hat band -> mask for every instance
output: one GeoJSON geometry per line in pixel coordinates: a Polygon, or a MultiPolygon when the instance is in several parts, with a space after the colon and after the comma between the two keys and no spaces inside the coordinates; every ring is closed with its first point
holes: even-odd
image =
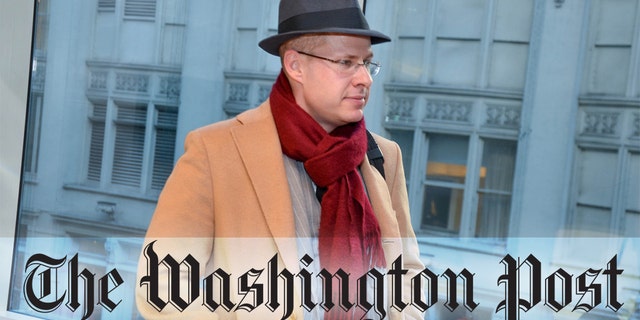
{"type": "Polygon", "coordinates": [[[369,30],[368,24],[359,8],[355,7],[347,8],[307,13],[294,16],[279,23],[278,29],[278,33],[281,34],[289,32],[324,29],[335,28],[343,28],[369,30]]]}

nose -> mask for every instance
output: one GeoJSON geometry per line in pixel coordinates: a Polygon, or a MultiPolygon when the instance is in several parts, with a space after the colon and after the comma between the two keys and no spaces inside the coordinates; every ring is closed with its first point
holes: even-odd
{"type": "Polygon", "coordinates": [[[354,76],[355,85],[357,86],[359,85],[363,85],[368,88],[372,83],[373,80],[371,75],[368,69],[365,65],[361,64],[363,65],[358,65],[356,72],[354,76]]]}

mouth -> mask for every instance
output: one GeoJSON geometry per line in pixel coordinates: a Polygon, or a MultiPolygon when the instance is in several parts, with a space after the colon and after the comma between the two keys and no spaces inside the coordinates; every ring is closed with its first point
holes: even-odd
{"type": "Polygon", "coordinates": [[[346,99],[360,101],[366,101],[366,95],[360,94],[357,95],[347,96],[346,99]]]}
{"type": "Polygon", "coordinates": [[[345,98],[345,100],[350,101],[356,105],[360,108],[364,107],[366,103],[366,97],[364,96],[349,96],[345,98]]]}

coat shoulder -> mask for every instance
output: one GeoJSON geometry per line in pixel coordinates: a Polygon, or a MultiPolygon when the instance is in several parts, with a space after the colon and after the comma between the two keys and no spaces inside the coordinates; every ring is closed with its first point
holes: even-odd
{"type": "Polygon", "coordinates": [[[393,162],[397,161],[397,155],[400,154],[400,148],[398,144],[394,141],[372,132],[371,133],[379,147],[386,162],[388,160],[393,160],[393,162]]]}

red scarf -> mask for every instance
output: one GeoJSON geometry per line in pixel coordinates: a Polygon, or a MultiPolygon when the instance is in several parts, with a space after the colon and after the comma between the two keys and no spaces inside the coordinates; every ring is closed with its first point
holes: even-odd
{"type": "Polygon", "coordinates": [[[367,148],[367,138],[364,120],[338,127],[329,134],[308,114],[295,102],[291,87],[283,72],[281,72],[270,94],[271,108],[284,154],[293,159],[303,162],[306,170],[312,180],[317,186],[326,190],[321,202],[321,215],[319,233],[319,251],[321,267],[332,273],[341,268],[351,274],[352,282],[373,267],[385,267],[385,262],[381,242],[380,229],[367,195],[358,168],[363,161],[367,148]]]}

